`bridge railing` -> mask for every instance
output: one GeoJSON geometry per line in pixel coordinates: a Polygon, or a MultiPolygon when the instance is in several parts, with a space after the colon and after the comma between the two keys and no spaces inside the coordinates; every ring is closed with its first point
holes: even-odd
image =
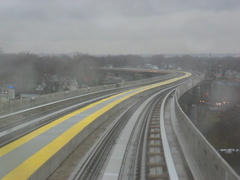
{"type": "Polygon", "coordinates": [[[174,118],[176,120],[175,125],[175,130],[182,149],[184,155],[193,175],[195,179],[200,179],[207,180],[205,179],[214,180],[236,180],[240,178],[237,174],[221,156],[194,125],[188,117],[183,111],[179,105],[178,100],[181,96],[181,95],[204,79],[205,77],[201,76],[196,78],[185,83],[178,87],[175,93],[175,97],[172,102],[171,107],[172,111],[171,114],[174,118]]]}

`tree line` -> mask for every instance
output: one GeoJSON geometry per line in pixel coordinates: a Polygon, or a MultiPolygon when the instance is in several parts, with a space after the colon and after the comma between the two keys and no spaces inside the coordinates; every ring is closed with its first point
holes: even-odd
{"type": "Polygon", "coordinates": [[[67,55],[41,56],[29,53],[22,53],[14,54],[0,53],[0,86],[3,84],[20,84],[25,85],[39,84],[45,78],[52,75],[62,76],[75,78],[79,82],[85,81],[83,79],[99,78],[98,71],[91,68],[94,67],[103,67],[109,65],[116,67],[143,67],[147,63],[153,64],[163,69],[176,69],[179,67],[184,70],[205,71],[211,66],[212,69],[216,69],[221,63],[221,67],[227,69],[240,70],[240,58],[229,57],[219,58],[197,57],[188,55],[180,56],[166,57],[163,55],[143,56],[139,55],[117,55],[99,56],[95,56],[84,54],[67,55]]]}

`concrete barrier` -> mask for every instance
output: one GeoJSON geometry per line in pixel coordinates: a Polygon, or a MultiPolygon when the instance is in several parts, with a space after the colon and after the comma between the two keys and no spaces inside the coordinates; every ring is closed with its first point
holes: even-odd
{"type": "Polygon", "coordinates": [[[178,87],[175,93],[175,99],[173,99],[171,110],[171,116],[176,118],[177,122],[174,122],[175,126],[175,130],[179,141],[183,151],[183,153],[190,168],[195,179],[208,180],[236,180],[240,178],[232,168],[226,162],[212,146],[201,133],[193,124],[191,121],[183,111],[179,105],[178,100],[181,96],[185,92],[193,87],[198,83],[203,80],[203,76],[189,81],[178,87]]]}
{"type": "Polygon", "coordinates": [[[100,91],[109,90],[113,89],[127,87],[131,87],[142,84],[159,80],[159,81],[166,78],[175,76],[175,75],[172,71],[171,74],[145,79],[137,80],[138,81],[123,82],[119,88],[118,84],[103,85],[101,86],[91,87],[79,89],[77,90],[60,92],[42,95],[30,98],[17,99],[13,100],[8,100],[0,102],[0,115],[3,115],[15,112],[29,108],[52,102],[69,98],[76,96],[83,95],[100,91]]]}

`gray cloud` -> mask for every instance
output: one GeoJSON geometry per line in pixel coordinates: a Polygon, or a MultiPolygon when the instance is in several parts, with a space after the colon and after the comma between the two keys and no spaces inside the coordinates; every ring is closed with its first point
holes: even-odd
{"type": "Polygon", "coordinates": [[[184,1],[174,0],[170,1],[162,0],[151,0],[147,1],[127,0],[118,1],[114,0],[73,0],[69,1],[63,0],[53,0],[49,1],[45,0],[38,1],[26,0],[0,0],[0,46],[4,51],[9,52],[29,51],[35,53],[45,52],[48,53],[65,53],[77,51],[92,54],[119,54],[136,53],[140,54],[149,53],[207,53],[210,51],[218,53],[239,52],[240,40],[239,36],[240,24],[238,17],[240,17],[240,0],[200,0],[192,1],[188,0],[184,1]]]}

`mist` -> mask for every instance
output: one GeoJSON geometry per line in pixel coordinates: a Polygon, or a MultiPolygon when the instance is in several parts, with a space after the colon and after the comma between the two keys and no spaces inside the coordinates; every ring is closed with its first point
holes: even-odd
{"type": "Polygon", "coordinates": [[[236,0],[217,0],[209,1],[205,0],[189,1],[161,1],[157,0],[143,1],[112,1],[104,0],[100,2],[83,0],[79,1],[75,0],[69,2],[62,0],[42,1],[20,0],[0,0],[0,18],[1,22],[0,41],[0,47],[7,53],[29,52],[34,53],[69,53],[77,51],[83,53],[94,54],[166,54],[177,53],[181,54],[204,53],[239,53],[240,39],[239,33],[240,27],[239,16],[240,18],[240,1],[236,0]]]}

